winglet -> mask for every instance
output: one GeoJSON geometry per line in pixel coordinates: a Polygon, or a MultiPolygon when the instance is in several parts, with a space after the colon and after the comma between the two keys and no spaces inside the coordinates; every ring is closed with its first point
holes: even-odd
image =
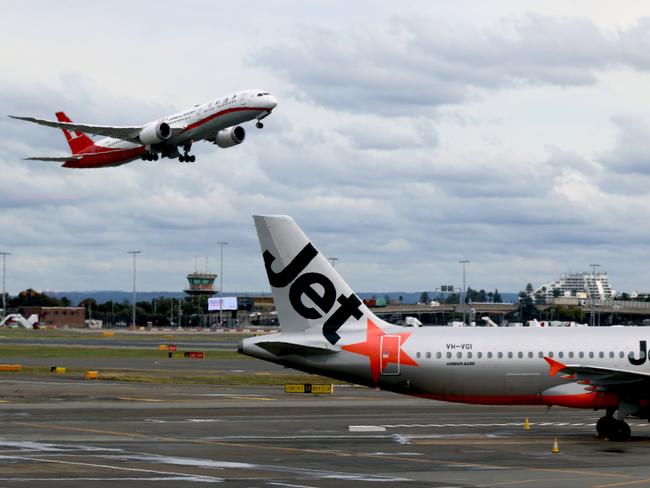
{"type": "Polygon", "coordinates": [[[558,372],[560,372],[566,368],[566,365],[565,365],[546,356],[544,356],[545,361],[546,360],[550,367],[549,375],[551,376],[555,376],[558,372]]]}

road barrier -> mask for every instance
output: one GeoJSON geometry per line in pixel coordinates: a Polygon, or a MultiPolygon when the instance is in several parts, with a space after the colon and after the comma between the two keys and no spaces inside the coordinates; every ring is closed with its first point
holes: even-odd
{"type": "Polygon", "coordinates": [[[111,331],[103,331],[102,334],[103,337],[111,337],[115,335],[115,332],[111,331]]]}
{"type": "Polygon", "coordinates": [[[90,380],[94,380],[98,378],[98,372],[96,371],[86,371],[85,375],[85,379],[90,380]]]}
{"type": "Polygon", "coordinates": [[[284,384],[285,393],[296,393],[319,394],[332,394],[334,391],[334,384],[284,384]]]}
{"type": "Polygon", "coordinates": [[[168,350],[168,345],[164,344],[160,344],[158,347],[159,352],[160,351],[164,351],[168,350]]]}
{"type": "Polygon", "coordinates": [[[53,366],[51,367],[51,371],[52,373],[61,374],[65,374],[66,372],[66,368],[64,367],[53,366]]]}

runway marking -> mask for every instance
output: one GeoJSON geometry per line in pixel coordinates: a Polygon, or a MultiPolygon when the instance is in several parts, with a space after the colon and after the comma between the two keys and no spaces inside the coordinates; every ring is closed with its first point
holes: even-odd
{"type": "Polygon", "coordinates": [[[279,482],[269,482],[268,485],[279,486],[281,486],[289,488],[319,488],[309,485],[301,485],[291,484],[279,482]]]}
{"type": "Polygon", "coordinates": [[[24,482],[47,481],[53,482],[70,481],[118,481],[122,482],[127,481],[136,481],[140,482],[145,481],[161,481],[166,482],[173,481],[196,482],[212,482],[219,483],[223,482],[222,480],[216,481],[207,480],[202,476],[187,475],[189,476],[150,477],[135,477],[131,478],[127,477],[118,477],[92,478],[88,477],[70,478],[61,477],[45,478],[4,478],[0,477],[0,481],[15,482],[24,482]]]}
{"type": "Polygon", "coordinates": [[[638,484],[645,484],[650,483],[650,478],[646,478],[646,479],[630,481],[615,483],[603,485],[596,485],[592,488],[610,488],[624,486],[630,486],[638,484]]]}
{"type": "Polygon", "coordinates": [[[129,401],[151,402],[163,402],[166,400],[160,399],[143,398],[129,397],[118,397],[117,396],[118,400],[129,401]]]}
{"type": "Polygon", "coordinates": [[[278,465],[223,461],[217,461],[208,459],[181,457],[144,453],[133,454],[126,453],[118,455],[103,455],[102,458],[124,461],[139,461],[216,469],[242,469],[248,471],[252,470],[271,471],[285,473],[298,474],[302,476],[309,476],[316,479],[333,479],[353,481],[398,482],[414,481],[403,477],[368,474],[364,473],[353,473],[342,471],[333,471],[322,469],[312,469],[278,465]]]}
{"type": "MultiPolygon", "coordinates": [[[[387,455],[377,455],[369,453],[362,453],[354,452],[350,453],[321,449],[272,446],[248,443],[230,442],[196,439],[179,438],[167,436],[148,435],[129,432],[119,432],[106,430],[54,425],[52,424],[16,421],[12,424],[45,429],[63,430],[139,438],[153,438],[167,441],[209,445],[218,445],[228,447],[239,447],[246,450],[251,449],[268,450],[292,453],[307,453],[323,455],[348,456],[361,458],[384,459],[397,460],[401,462],[407,461],[415,463],[426,464],[447,465],[460,467],[486,469],[512,469],[512,467],[492,464],[474,463],[423,458],[415,458],[403,456],[387,455]]],[[[631,475],[598,471],[589,471],[566,468],[539,468],[528,466],[523,466],[518,469],[534,472],[552,472],[592,477],[630,479],[631,475]]]]}
{"type": "Polygon", "coordinates": [[[150,473],[162,475],[173,475],[178,477],[182,477],[191,481],[218,482],[223,482],[223,479],[210,476],[190,474],[177,472],[172,472],[155,470],[138,468],[132,468],[92,463],[87,463],[75,461],[68,461],[25,456],[4,456],[0,455],[0,459],[10,459],[27,460],[37,462],[71,465],[95,468],[132,472],[150,473]]]}
{"type": "MultiPolygon", "coordinates": [[[[524,422],[495,422],[493,423],[438,423],[416,424],[379,424],[383,427],[390,428],[448,428],[471,427],[522,427],[524,422]]],[[[597,423],[574,422],[576,423],[564,422],[530,422],[529,426],[557,426],[564,427],[568,426],[573,427],[595,427],[597,423]]],[[[650,423],[630,423],[630,426],[636,428],[647,428],[650,423]]]]}

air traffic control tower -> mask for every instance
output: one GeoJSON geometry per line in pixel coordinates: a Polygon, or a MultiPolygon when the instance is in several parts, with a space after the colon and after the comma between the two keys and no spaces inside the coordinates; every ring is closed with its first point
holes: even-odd
{"type": "Polygon", "coordinates": [[[184,290],[185,293],[191,296],[200,297],[211,297],[218,292],[214,289],[214,282],[218,275],[205,272],[206,273],[195,271],[195,272],[188,274],[187,277],[189,284],[189,288],[184,290]]]}

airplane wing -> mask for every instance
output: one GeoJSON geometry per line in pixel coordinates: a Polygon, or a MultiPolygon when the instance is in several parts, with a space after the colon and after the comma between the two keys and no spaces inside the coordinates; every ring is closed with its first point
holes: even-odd
{"type": "Polygon", "coordinates": [[[544,357],[550,366],[550,375],[553,376],[559,372],[572,376],[577,381],[581,381],[597,387],[617,387],[633,383],[646,382],[650,382],[650,373],[614,368],[575,364],[565,365],[550,358],[544,357]]]}
{"type": "Polygon", "coordinates": [[[340,348],[328,344],[314,343],[305,343],[285,341],[268,340],[257,342],[256,345],[274,354],[281,356],[293,354],[318,354],[331,354],[339,352],[340,348]]]}
{"type": "Polygon", "coordinates": [[[58,157],[34,157],[24,158],[24,160],[40,161],[57,162],[66,162],[74,160],[78,160],[82,159],[82,156],[74,155],[68,155],[70,156],[58,157]]]}
{"type": "Polygon", "coordinates": [[[139,143],[138,136],[144,126],[104,126],[55,121],[30,117],[17,116],[9,115],[10,118],[31,122],[41,125],[73,131],[77,131],[97,135],[108,137],[112,137],[129,141],[139,143]]]}

